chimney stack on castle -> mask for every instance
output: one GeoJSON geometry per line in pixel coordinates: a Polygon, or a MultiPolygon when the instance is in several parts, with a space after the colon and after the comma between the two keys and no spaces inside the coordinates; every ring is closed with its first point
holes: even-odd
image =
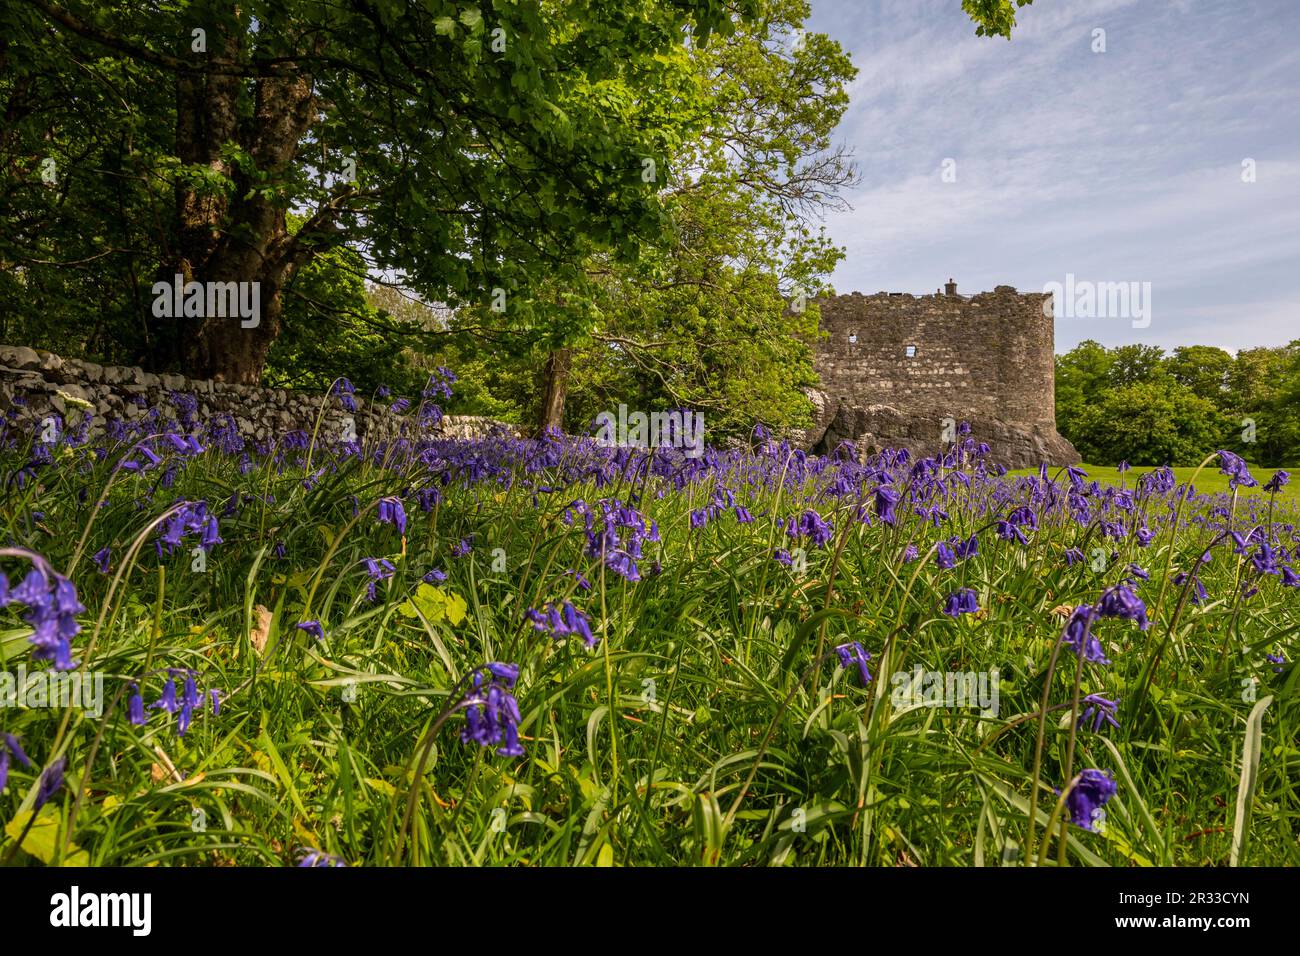
{"type": "Polygon", "coordinates": [[[953,296],[957,295],[957,286],[954,280],[950,278],[944,287],[946,295],[953,296]]]}

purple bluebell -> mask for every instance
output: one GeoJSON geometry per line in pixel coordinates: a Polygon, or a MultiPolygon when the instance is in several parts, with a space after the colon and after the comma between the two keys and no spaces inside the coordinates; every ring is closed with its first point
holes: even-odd
{"type": "Polygon", "coordinates": [[[1077,723],[1080,728],[1091,724],[1093,732],[1099,732],[1103,723],[1107,723],[1114,727],[1118,728],[1118,722],[1114,719],[1117,713],[1118,701],[1107,700],[1099,694],[1089,694],[1081,702],[1084,706],[1077,723]]]}
{"type": "Polygon", "coordinates": [[[67,763],[67,757],[60,757],[46,767],[40,776],[32,811],[37,812],[57,794],[62,787],[67,763]]]}
{"type": "Polygon", "coordinates": [[[1079,780],[1066,798],[1066,806],[1070,821],[1083,829],[1095,832],[1094,827],[1102,816],[1102,808],[1117,792],[1117,784],[1109,774],[1097,769],[1085,769],[1079,776],[1079,780]]]}
{"type": "Polygon", "coordinates": [[[1269,480],[1264,486],[1264,490],[1272,494],[1278,493],[1289,481],[1290,476],[1288,472],[1284,470],[1278,470],[1269,480]]]}
{"type": "Polygon", "coordinates": [[[467,743],[473,742],[483,746],[501,744],[496,751],[501,756],[523,756],[525,752],[518,736],[518,724],[522,719],[517,702],[512,692],[519,674],[518,665],[506,663],[488,663],[473,672],[470,688],[460,702],[466,711],[466,725],[461,734],[461,741],[467,743]]]}
{"type": "Polygon", "coordinates": [[[1109,664],[1099,640],[1092,632],[1091,625],[1098,615],[1096,610],[1087,604],[1082,604],[1075,608],[1067,622],[1062,638],[1063,643],[1074,648],[1076,653],[1089,662],[1101,664],[1109,664]]]}
{"type": "Polygon", "coordinates": [[[407,517],[400,499],[394,496],[380,498],[378,505],[378,522],[392,524],[402,536],[406,533],[407,523],[407,517]]]}
{"type": "Polygon", "coordinates": [[[1254,487],[1258,484],[1250,474],[1247,464],[1241,457],[1227,450],[1220,450],[1218,453],[1220,461],[1220,471],[1229,478],[1229,487],[1233,489],[1240,487],[1254,487]]]}
{"type": "Polygon", "coordinates": [[[975,613],[979,611],[977,592],[970,588],[963,588],[949,595],[945,603],[943,613],[956,618],[962,614],[975,613]]]}
{"type": "Polygon", "coordinates": [[[25,767],[31,768],[32,764],[30,759],[26,754],[15,736],[9,733],[0,734],[0,792],[4,791],[6,787],[11,757],[25,767]]]}
{"type": "Polygon", "coordinates": [[[835,651],[840,663],[841,667],[846,669],[855,664],[858,669],[861,685],[865,686],[873,679],[866,665],[871,658],[870,654],[864,649],[860,643],[855,641],[836,646],[835,651]]]}
{"type": "Polygon", "coordinates": [[[1118,617],[1134,621],[1138,624],[1139,630],[1146,631],[1150,626],[1147,616],[1145,603],[1124,584],[1119,584],[1105,590],[1097,606],[1097,613],[1104,617],[1118,617]]]}

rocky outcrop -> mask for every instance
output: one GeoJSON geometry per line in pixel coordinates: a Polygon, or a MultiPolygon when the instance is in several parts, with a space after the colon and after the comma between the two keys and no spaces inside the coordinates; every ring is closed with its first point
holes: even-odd
{"type": "MultiPolygon", "coordinates": [[[[807,447],[816,454],[831,454],[845,441],[853,442],[861,458],[886,449],[906,449],[915,457],[934,455],[951,443],[953,422],[906,414],[889,405],[854,406],[841,401],[826,427],[807,447]]],[[[1009,423],[995,420],[971,421],[971,439],[991,445],[991,460],[1010,469],[1036,467],[1043,462],[1054,465],[1077,464],[1082,460],[1071,444],[1056,432],[1055,427],[1009,423]]]]}

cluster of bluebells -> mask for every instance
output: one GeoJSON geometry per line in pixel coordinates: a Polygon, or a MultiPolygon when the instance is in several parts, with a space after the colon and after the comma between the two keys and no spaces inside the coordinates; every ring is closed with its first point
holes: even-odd
{"type": "Polygon", "coordinates": [[[608,570],[633,583],[642,580],[638,562],[643,558],[643,547],[646,542],[657,543],[661,539],[655,521],[649,521],[636,509],[616,499],[600,499],[593,508],[584,500],[576,499],[567,506],[564,513],[564,523],[572,525],[576,516],[582,516],[587,544],[584,553],[589,558],[601,560],[608,570]]]}
{"type": "Polygon", "coordinates": [[[978,597],[976,591],[970,588],[962,588],[948,596],[943,609],[943,613],[949,616],[958,617],[963,614],[976,614],[979,610],[978,597]]]}
{"type": "Polygon", "coordinates": [[[577,635],[582,638],[587,647],[594,647],[598,641],[591,628],[586,614],[568,601],[564,601],[558,606],[549,603],[542,611],[530,608],[525,613],[535,630],[548,632],[554,637],[577,635]]]}
{"type": "Polygon", "coordinates": [[[397,530],[399,534],[405,535],[407,526],[407,517],[401,499],[395,496],[386,496],[379,500],[377,508],[379,522],[393,525],[397,530]]]}
{"type": "Polygon", "coordinates": [[[177,503],[175,512],[160,525],[155,543],[155,548],[160,558],[173,552],[187,535],[196,535],[199,539],[198,547],[208,553],[215,545],[224,542],[220,536],[218,517],[209,511],[206,501],[201,500],[196,502],[182,501],[177,503]]]}
{"type": "Polygon", "coordinates": [[[316,848],[304,847],[298,851],[299,859],[297,866],[301,868],[314,868],[318,867],[331,868],[346,867],[347,863],[339,856],[327,853],[316,848]]]}
{"type": "Polygon", "coordinates": [[[833,535],[833,528],[815,509],[806,509],[799,516],[789,518],[785,526],[785,534],[794,540],[807,539],[816,547],[822,547],[826,545],[833,535]]]}
{"type": "Polygon", "coordinates": [[[475,670],[470,677],[470,687],[459,703],[466,709],[466,724],[461,733],[462,742],[490,746],[498,745],[496,751],[500,756],[521,757],[525,752],[518,735],[518,725],[522,718],[513,691],[519,675],[519,669],[517,664],[491,662],[475,670]]]}
{"type": "Polygon", "coordinates": [[[33,565],[20,583],[11,589],[7,576],[0,572],[0,607],[16,604],[26,605],[23,620],[33,628],[30,641],[34,646],[33,659],[51,661],[56,670],[69,670],[77,666],[72,656],[71,641],[81,630],[75,616],[87,610],[78,599],[76,588],[70,579],[55,572],[44,558],[33,553],[7,549],[9,553],[29,558],[33,565]]]}
{"type": "Polygon", "coordinates": [[[171,668],[165,671],[167,678],[163,686],[159,699],[146,707],[138,684],[132,684],[132,694],[128,701],[128,719],[134,726],[145,726],[148,722],[148,710],[162,711],[170,717],[176,716],[176,731],[179,736],[184,736],[190,727],[193,716],[209,703],[214,717],[220,713],[221,692],[215,688],[203,693],[198,690],[195,671],[171,668]],[[183,677],[182,686],[178,694],[177,679],[183,677]]]}
{"type": "Polygon", "coordinates": [[[689,515],[689,524],[692,529],[701,529],[712,520],[729,511],[733,512],[738,523],[749,524],[755,520],[753,515],[745,506],[738,504],[732,490],[719,483],[713,490],[709,503],[701,508],[692,510],[689,515]]]}
{"type": "Polygon", "coordinates": [[[1083,708],[1078,719],[1078,726],[1082,727],[1091,726],[1092,732],[1099,732],[1103,723],[1118,728],[1119,725],[1115,718],[1118,711],[1118,702],[1107,699],[1098,694],[1091,694],[1082,699],[1083,708]]]}

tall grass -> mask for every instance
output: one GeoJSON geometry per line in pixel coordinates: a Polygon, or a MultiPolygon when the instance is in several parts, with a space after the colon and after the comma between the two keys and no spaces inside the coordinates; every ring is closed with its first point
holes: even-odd
{"type": "MultiPolygon", "coordinates": [[[[84,672],[106,675],[103,717],[75,708],[0,708],[0,729],[19,738],[34,766],[12,763],[0,806],[0,857],[18,865],[281,865],[311,848],[353,865],[1131,865],[1296,864],[1296,669],[1265,656],[1292,657],[1300,624],[1300,590],[1252,562],[1267,539],[1282,565],[1298,556],[1294,506],[1265,493],[1182,496],[1182,485],[1154,476],[1133,497],[1064,474],[998,477],[979,460],[949,448],[928,477],[890,456],[866,464],[807,458],[776,442],[704,457],[596,448],[590,441],[416,440],[356,447],[300,436],[242,453],[210,427],[202,454],[169,452],[140,472],[113,470],[145,435],[43,450],[13,431],[3,452],[5,539],[71,573],[86,611],[73,649],[84,672]],[[467,676],[490,661],[517,662],[523,758],[462,741],[467,676]],[[658,526],[628,582],[589,544],[577,499],[598,512],[601,499],[623,501],[658,526]],[[1091,624],[1111,664],[1087,662],[1060,638],[1072,610],[1127,579],[1148,610],[1150,627],[1112,616],[1091,624]],[[999,674],[997,713],[900,695],[916,672],[999,674]],[[172,714],[152,708],[143,727],[127,719],[135,684],[147,705],[159,698],[170,668],[222,693],[219,713],[205,705],[182,737],[172,714]],[[162,558],[154,547],[171,508],[201,499],[219,519],[220,537],[196,571],[195,534],[162,558]],[[1107,772],[1119,788],[1092,831],[1071,821],[1070,787],[1085,767],[1107,772]],[[537,630],[525,612],[569,601],[587,614],[597,643],[537,630]],[[60,754],[68,758],[67,785],[33,818],[38,772],[60,754]],[[1078,725],[1088,694],[1119,700],[1118,727],[1078,725]],[[787,522],[812,508],[832,529],[824,545],[787,534],[787,522]],[[1023,504],[1038,516],[1024,543],[999,536],[999,522],[1023,504]],[[938,544],[976,536],[979,554],[940,569],[938,544]],[[404,535],[376,518],[379,498],[398,496],[410,518],[404,535]],[[835,652],[854,641],[871,654],[869,684],[835,652]],[[365,559],[387,559],[395,569],[369,600],[365,559]],[[884,521],[874,491],[883,483],[901,493],[894,522],[884,521]],[[973,589],[978,613],[943,614],[950,593],[973,589]],[[1208,596],[1198,604],[1186,573],[1208,547],[1213,558],[1198,571],[1208,596]],[[323,641],[295,626],[319,620],[323,641]],[[107,575],[90,557],[109,547],[107,575]],[[421,585],[435,567],[447,579],[421,585]]],[[[37,668],[16,603],[0,631],[0,671],[37,668]]],[[[3,563],[12,582],[28,571],[12,556],[3,563]]]]}

